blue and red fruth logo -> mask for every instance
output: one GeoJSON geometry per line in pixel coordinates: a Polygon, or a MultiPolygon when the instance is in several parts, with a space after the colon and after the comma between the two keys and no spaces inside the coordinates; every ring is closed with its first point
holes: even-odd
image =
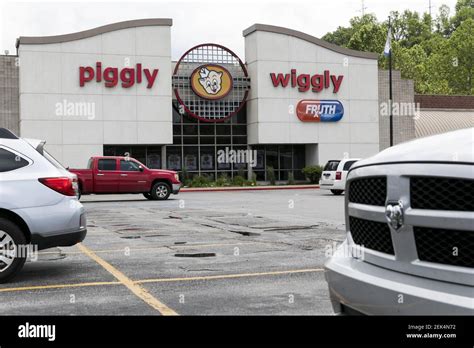
{"type": "Polygon", "coordinates": [[[301,100],[297,105],[296,112],[297,110],[297,117],[303,122],[334,122],[338,121],[343,117],[344,111],[343,105],[340,101],[336,100],[301,100]]]}

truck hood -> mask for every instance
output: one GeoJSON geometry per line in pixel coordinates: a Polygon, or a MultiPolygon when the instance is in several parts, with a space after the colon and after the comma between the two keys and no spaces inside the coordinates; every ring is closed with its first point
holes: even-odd
{"type": "Polygon", "coordinates": [[[397,145],[387,149],[373,156],[355,163],[352,169],[363,166],[378,164],[396,163],[405,162],[431,162],[474,163],[474,128],[469,128],[418,139],[397,145]]]}
{"type": "Polygon", "coordinates": [[[178,173],[176,171],[160,169],[150,169],[151,172],[155,173],[159,173],[173,175],[178,173]]]}

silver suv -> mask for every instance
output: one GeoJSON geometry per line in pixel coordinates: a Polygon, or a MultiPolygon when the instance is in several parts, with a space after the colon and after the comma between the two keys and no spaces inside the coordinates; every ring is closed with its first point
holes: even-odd
{"type": "Polygon", "coordinates": [[[347,238],[336,254],[326,263],[326,276],[334,311],[338,313],[432,315],[474,315],[474,127],[408,142],[388,149],[368,159],[357,162],[350,170],[347,181],[345,203],[347,238]]]}
{"type": "Polygon", "coordinates": [[[36,140],[27,140],[19,138],[6,129],[0,128],[0,283],[6,282],[18,273],[24,265],[28,251],[34,251],[57,246],[71,246],[83,240],[86,234],[86,220],[83,206],[77,199],[77,177],[69,172],[43,149],[44,142],[36,140]]]}

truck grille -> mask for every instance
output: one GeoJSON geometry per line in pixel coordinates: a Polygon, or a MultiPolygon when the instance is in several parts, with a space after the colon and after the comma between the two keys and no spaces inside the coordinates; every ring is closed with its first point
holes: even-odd
{"type": "Polygon", "coordinates": [[[350,230],[354,243],[365,247],[366,248],[389,254],[394,255],[393,242],[392,244],[391,233],[387,223],[383,223],[379,222],[362,219],[351,216],[349,218],[350,230]]]}
{"type": "Polygon", "coordinates": [[[418,177],[410,177],[411,208],[422,209],[442,210],[455,211],[474,211],[474,180],[454,178],[445,178],[437,177],[422,176],[418,177]]]}
{"type": "Polygon", "coordinates": [[[444,264],[474,268],[474,231],[467,231],[440,229],[421,227],[414,227],[414,233],[419,260],[423,261],[434,262],[444,264]],[[457,250],[457,256],[453,253],[457,250]]]}
{"type": "Polygon", "coordinates": [[[349,201],[355,203],[380,206],[384,206],[385,204],[387,193],[387,183],[385,175],[380,177],[369,177],[358,179],[352,180],[349,185],[349,201]]]}

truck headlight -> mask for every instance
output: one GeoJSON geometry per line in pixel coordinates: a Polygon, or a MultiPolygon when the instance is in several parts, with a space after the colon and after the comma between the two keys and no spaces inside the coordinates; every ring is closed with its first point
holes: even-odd
{"type": "Polygon", "coordinates": [[[178,181],[179,181],[179,174],[176,173],[174,176],[175,180],[178,181]]]}

